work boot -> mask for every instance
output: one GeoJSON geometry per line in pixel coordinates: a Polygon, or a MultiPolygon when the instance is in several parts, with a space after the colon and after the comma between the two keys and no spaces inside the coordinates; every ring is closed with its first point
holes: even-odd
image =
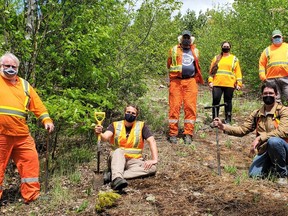
{"type": "Polygon", "coordinates": [[[225,114],[225,124],[231,124],[232,117],[230,112],[226,113],[225,114]]]}
{"type": "Polygon", "coordinates": [[[112,175],[110,171],[106,170],[103,175],[103,183],[104,185],[110,183],[111,181],[111,177],[112,175]]]}
{"type": "Polygon", "coordinates": [[[190,135],[186,134],[184,138],[184,144],[190,145],[192,143],[193,139],[194,138],[190,135]]]}
{"type": "Polygon", "coordinates": [[[177,137],[175,136],[170,136],[169,138],[169,142],[172,144],[177,144],[177,137]]]}
{"type": "Polygon", "coordinates": [[[128,184],[126,180],[122,178],[118,177],[117,178],[113,180],[111,184],[111,188],[114,190],[118,190],[117,191],[121,190],[126,187],[128,186],[128,184]]]}

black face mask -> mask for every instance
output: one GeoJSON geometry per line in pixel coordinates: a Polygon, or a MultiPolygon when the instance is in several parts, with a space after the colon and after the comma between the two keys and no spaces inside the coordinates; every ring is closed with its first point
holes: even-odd
{"type": "Polygon", "coordinates": [[[230,52],[230,48],[222,48],[222,52],[225,53],[226,53],[230,52]]]}
{"type": "Polygon", "coordinates": [[[185,46],[190,46],[191,42],[191,40],[189,39],[183,39],[182,41],[182,45],[185,46]]]}
{"type": "Polygon", "coordinates": [[[263,98],[263,102],[267,105],[272,105],[275,101],[275,97],[271,96],[264,96],[263,98]]]}
{"type": "Polygon", "coordinates": [[[137,117],[131,114],[125,113],[125,120],[130,123],[134,122],[136,118],[137,117]]]}

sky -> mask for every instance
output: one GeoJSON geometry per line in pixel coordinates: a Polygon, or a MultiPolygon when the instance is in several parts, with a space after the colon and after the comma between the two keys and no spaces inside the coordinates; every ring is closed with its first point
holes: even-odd
{"type": "Polygon", "coordinates": [[[234,0],[182,0],[183,4],[181,10],[181,14],[184,14],[188,9],[192,10],[196,12],[196,14],[197,16],[199,12],[201,9],[203,13],[204,12],[208,9],[207,8],[211,9],[216,6],[221,5],[219,6],[224,6],[227,4],[232,4],[234,0]]]}

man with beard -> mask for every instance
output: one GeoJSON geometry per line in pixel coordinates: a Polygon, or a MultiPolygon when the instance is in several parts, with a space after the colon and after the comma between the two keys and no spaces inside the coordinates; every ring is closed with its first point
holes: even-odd
{"type": "MultiPolygon", "coordinates": [[[[111,157],[109,164],[111,172],[111,188],[114,190],[121,190],[129,185],[125,179],[129,179],[152,175],[156,173],[156,165],[158,161],[158,152],[155,139],[145,123],[141,121],[137,121],[136,119],[139,114],[139,108],[134,105],[129,105],[125,107],[124,120],[114,122],[108,126],[107,130],[102,134],[103,127],[100,125],[95,126],[95,131],[96,135],[101,134],[101,140],[106,141],[110,141],[113,150],[110,155],[111,157]],[[142,156],[144,145],[144,139],[149,143],[152,160],[145,160],[142,156]]],[[[104,178],[110,178],[109,176],[104,176],[104,178]]],[[[107,182],[107,179],[103,180],[107,182]]]]}

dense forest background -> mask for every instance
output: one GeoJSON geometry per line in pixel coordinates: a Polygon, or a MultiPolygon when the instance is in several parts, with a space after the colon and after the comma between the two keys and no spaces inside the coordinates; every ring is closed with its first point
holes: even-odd
{"type": "MultiPolygon", "coordinates": [[[[54,151],[58,145],[58,155],[64,152],[71,147],[71,141],[75,136],[82,147],[87,145],[87,149],[96,140],[93,133],[94,111],[105,111],[107,116],[105,120],[106,124],[120,115],[125,104],[141,102],[144,108],[142,112],[142,118],[148,117],[148,112],[140,98],[147,92],[150,80],[158,80],[162,82],[167,75],[166,61],[169,48],[176,44],[178,35],[185,29],[190,30],[196,38],[195,43],[200,51],[200,63],[204,77],[207,78],[209,66],[212,58],[220,52],[220,43],[226,39],[232,43],[232,53],[239,58],[245,86],[253,92],[258,90],[260,82],[258,75],[258,62],[261,52],[270,44],[271,32],[275,29],[280,29],[286,36],[288,19],[288,7],[287,0],[235,0],[233,5],[218,5],[213,10],[201,11],[197,14],[193,11],[188,10],[185,14],[178,13],[182,3],[176,0],[71,0],[0,0],[1,6],[0,32],[0,54],[9,51],[18,56],[21,62],[19,75],[29,81],[36,89],[48,108],[56,126],[56,130],[50,138],[54,151]]],[[[31,115],[30,122],[30,128],[39,146],[46,142],[44,131],[35,125],[36,120],[31,115]]],[[[157,119],[154,115],[151,121],[157,119]]]]}

